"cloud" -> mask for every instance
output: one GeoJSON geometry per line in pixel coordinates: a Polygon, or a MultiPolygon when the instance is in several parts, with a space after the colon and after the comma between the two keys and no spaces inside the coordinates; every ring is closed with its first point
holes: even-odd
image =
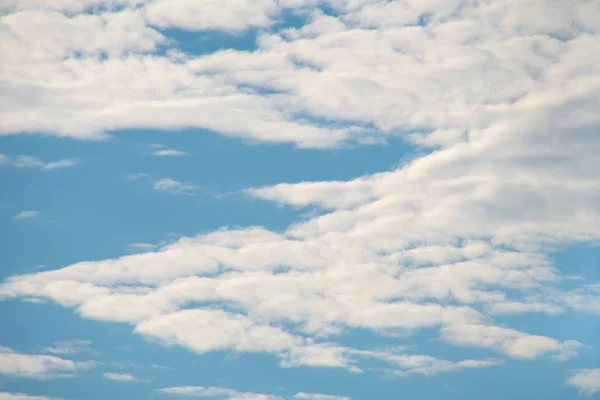
{"type": "Polygon", "coordinates": [[[26,354],[17,352],[9,348],[0,346],[0,374],[9,376],[32,379],[46,379],[72,377],[81,370],[93,367],[95,363],[91,361],[79,362],[63,359],[58,357],[38,354],[26,354]]]}
{"type": "Polygon", "coordinates": [[[351,397],[343,396],[328,395],[315,393],[310,393],[300,392],[293,396],[294,399],[318,400],[351,400],[351,397]]]}
{"type": "Polygon", "coordinates": [[[160,191],[172,194],[184,194],[191,195],[200,187],[192,184],[182,182],[169,178],[165,178],[154,181],[153,186],[153,190],[160,191]]]}
{"type": "Polygon", "coordinates": [[[103,377],[108,380],[110,380],[122,382],[128,382],[137,381],[138,379],[132,375],[128,374],[116,373],[112,372],[108,372],[103,374],[103,377]]]}
{"type": "Polygon", "coordinates": [[[75,159],[63,159],[56,161],[45,163],[38,159],[37,157],[25,155],[21,155],[15,158],[12,158],[4,154],[0,154],[0,165],[5,164],[9,164],[14,166],[18,168],[35,168],[43,170],[52,170],[72,167],[78,165],[79,161],[75,159]]]}
{"type": "Polygon", "coordinates": [[[40,213],[40,212],[33,210],[24,210],[15,215],[15,216],[12,218],[17,220],[24,219],[29,219],[37,217],[40,213]]]}
{"type": "Polygon", "coordinates": [[[590,397],[597,393],[600,393],[600,369],[584,369],[577,371],[574,375],[567,379],[567,383],[572,386],[578,389],[583,396],[590,397]]]}
{"type": "Polygon", "coordinates": [[[573,290],[562,295],[556,295],[567,306],[577,311],[594,314],[600,314],[600,284],[590,284],[573,290]]]}
{"type": "Polygon", "coordinates": [[[153,244],[147,243],[132,243],[128,245],[128,249],[131,251],[136,252],[145,252],[153,250],[157,248],[157,246],[153,244]]]}
{"type": "Polygon", "coordinates": [[[187,153],[182,151],[171,149],[163,149],[161,150],[157,150],[153,151],[153,155],[161,157],[178,156],[185,156],[189,154],[187,153]]]}
{"type": "MultiPolygon", "coordinates": [[[[0,39],[13,60],[4,89],[13,101],[2,108],[5,134],[39,131],[83,139],[103,139],[109,130],[152,127],[162,129],[196,127],[263,142],[290,142],[302,147],[328,148],[349,141],[357,143],[380,142],[390,136],[403,135],[421,145],[436,148],[456,145],[476,136],[481,137],[492,125],[528,112],[534,102],[542,101],[538,109],[552,107],[572,96],[583,96],[588,106],[577,109],[587,117],[569,121],[571,125],[594,123],[593,114],[598,63],[591,57],[581,66],[572,63],[597,46],[598,32],[596,21],[599,11],[587,2],[580,2],[571,10],[560,4],[550,10],[534,0],[523,6],[532,15],[540,16],[534,21],[523,19],[508,0],[493,5],[455,1],[406,5],[399,2],[326,2],[336,10],[336,16],[326,15],[318,9],[319,1],[236,1],[224,8],[220,2],[164,1],[144,2],[121,1],[118,5],[141,4],[138,8],[115,11],[116,6],[98,14],[83,13],[68,17],[56,11],[85,9],[98,3],[92,0],[76,7],[70,1],[52,8],[36,2],[15,2],[2,22],[8,28],[0,39]],[[308,11],[309,21],[299,29],[275,28],[258,32],[257,51],[220,51],[204,55],[184,54],[154,27],[239,32],[247,28],[272,26],[283,10],[308,11]],[[558,103],[548,102],[551,94],[557,94],[558,103]],[[374,53],[378,57],[380,68],[371,62],[374,53]],[[156,54],[160,46],[173,51],[156,54]],[[47,86],[41,76],[56,84],[47,86]],[[581,92],[576,86],[585,79],[581,92]],[[62,73],[67,65],[71,74],[62,73]]],[[[563,107],[561,115],[574,111],[563,107]]]]}
{"type": "Polygon", "coordinates": [[[322,400],[351,400],[351,397],[329,395],[314,393],[299,392],[292,397],[285,397],[277,395],[247,392],[242,392],[232,389],[217,387],[191,386],[181,386],[177,387],[171,387],[159,389],[156,391],[161,394],[176,396],[195,397],[207,397],[216,399],[237,400],[272,400],[299,399],[322,400]]]}
{"type": "Polygon", "coordinates": [[[526,359],[533,359],[544,353],[555,353],[558,359],[564,359],[569,358],[576,354],[576,350],[582,344],[573,340],[562,342],[544,336],[526,335],[521,332],[506,328],[495,326],[473,325],[452,325],[442,329],[442,337],[449,342],[459,345],[493,348],[515,358],[526,359]]]}
{"type": "MultiPolygon", "coordinates": [[[[218,350],[270,353],[285,367],[304,365],[342,368],[359,373],[365,356],[384,361],[396,375],[425,374],[496,365],[497,359],[443,360],[424,354],[403,354],[345,347],[336,342],[341,334],[356,328],[391,336],[426,331],[457,347],[476,347],[517,359],[545,357],[564,359],[574,355],[582,343],[519,331],[494,320],[498,314],[579,312],[597,313],[597,290],[588,284],[563,292],[558,286],[566,276],[554,267],[550,254],[559,246],[600,240],[599,139],[600,63],[593,50],[600,46],[599,11],[588,2],[547,8],[543,2],[527,1],[517,10],[511,1],[483,2],[329,2],[335,13],[322,13],[316,1],[262,2],[251,9],[242,1],[231,9],[207,3],[205,11],[186,1],[141,3],[139,8],[68,16],[62,14],[95,6],[96,0],[79,5],[66,1],[32,10],[34,3],[14,2],[1,22],[0,39],[10,62],[2,90],[11,101],[0,108],[3,135],[36,132],[87,140],[107,138],[111,130],[143,128],[172,130],[193,127],[260,142],[288,142],[298,147],[331,148],[348,143],[368,144],[400,136],[421,151],[392,170],[345,181],[289,182],[249,189],[247,194],[281,205],[309,208],[312,214],[277,232],[261,227],[225,229],[180,240],[145,253],[68,265],[61,269],[11,277],[0,285],[1,298],[51,299],[85,317],[132,324],[135,333],[202,353],[218,350]],[[270,28],[257,32],[256,51],[223,50],[201,55],[183,54],[154,27],[178,27],[192,30],[223,29],[236,34],[250,28],[270,28]],[[272,23],[283,8],[307,11],[308,21],[299,28],[281,28],[272,23]]],[[[154,190],[177,194],[193,194],[197,186],[167,178],[155,181],[154,190]]]]}
{"type": "Polygon", "coordinates": [[[40,351],[45,353],[60,354],[75,354],[92,351],[91,344],[91,340],[84,340],[78,339],[76,340],[68,340],[58,341],[47,347],[45,347],[40,351]]]}
{"type": "Polygon", "coordinates": [[[277,3],[273,0],[245,0],[241,1],[231,0],[205,2],[201,4],[191,0],[185,0],[167,1],[163,0],[150,3],[144,8],[143,13],[150,24],[162,28],[176,27],[187,30],[204,30],[219,29],[236,32],[252,27],[266,27],[272,24],[271,15],[277,13],[277,3]]]}
{"type": "Polygon", "coordinates": [[[284,398],[279,396],[256,393],[248,392],[241,392],[231,389],[216,387],[190,386],[182,386],[180,387],[173,387],[158,389],[157,392],[161,394],[170,395],[192,397],[208,397],[216,399],[237,400],[284,400],[284,398]]]}
{"type": "Polygon", "coordinates": [[[44,170],[51,170],[63,168],[67,168],[72,167],[78,164],[78,161],[73,159],[65,159],[53,162],[44,163],[37,158],[32,156],[18,156],[14,162],[14,165],[19,168],[38,168],[44,170]]]}
{"type": "Polygon", "coordinates": [[[0,392],[0,400],[60,400],[60,399],[52,397],[42,396],[37,396],[20,393],[0,392]]]}
{"type": "Polygon", "coordinates": [[[186,156],[190,154],[188,153],[183,151],[172,149],[160,144],[152,144],[150,147],[154,149],[151,153],[155,156],[162,157],[173,157],[186,156]]]}

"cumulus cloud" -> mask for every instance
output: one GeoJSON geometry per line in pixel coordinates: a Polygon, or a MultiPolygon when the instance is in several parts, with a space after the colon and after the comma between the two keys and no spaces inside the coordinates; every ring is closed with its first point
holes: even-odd
{"type": "Polygon", "coordinates": [[[24,219],[31,219],[37,217],[40,213],[39,211],[31,210],[25,210],[20,212],[13,217],[13,219],[19,220],[24,219]]]}
{"type": "Polygon", "coordinates": [[[9,376],[33,379],[45,379],[69,377],[73,377],[79,371],[93,367],[95,363],[91,361],[79,362],[63,359],[58,357],[38,354],[29,354],[21,353],[6,347],[0,346],[0,374],[9,376]]]}
{"type": "Polygon", "coordinates": [[[583,369],[578,371],[566,381],[568,384],[578,389],[582,395],[589,397],[597,393],[600,393],[600,369],[583,369]]]}

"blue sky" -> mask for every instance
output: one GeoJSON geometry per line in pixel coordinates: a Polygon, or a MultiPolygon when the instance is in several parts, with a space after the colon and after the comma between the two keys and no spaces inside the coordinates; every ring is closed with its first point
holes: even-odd
{"type": "Polygon", "coordinates": [[[600,8],[594,0],[567,1],[343,0],[116,0],[9,0],[0,6],[0,41],[6,61],[0,73],[0,301],[0,400],[211,399],[242,400],[499,399],[572,399],[600,397],[600,116],[600,61],[593,50],[600,47],[600,8]]]}

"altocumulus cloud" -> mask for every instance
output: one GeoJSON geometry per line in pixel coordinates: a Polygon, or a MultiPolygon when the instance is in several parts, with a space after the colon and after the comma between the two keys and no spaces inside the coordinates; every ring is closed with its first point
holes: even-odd
{"type": "MultiPolygon", "coordinates": [[[[1,298],[50,299],[91,319],[131,324],[134,333],[201,354],[219,350],[270,354],[284,367],[302,366],[340,368],[359,374],[372,359],[386,364],[388,372],[402,376],[494,367],[501,359],[443,359],[406,350],[354,348],[340,344],[340,335],[356,328],[389,336],[427,331],[456,348],[478,347],[498,356],[526,360],[540,358],[558,360],[574,357],[584,342],[518,330],[498,322],[501,314],[543,313],[549,318],[572,310],[597,315],[600,296],[597,285],[584,284],[565,292],[557,285],[566,277],[555,269],[549,254],[556,246],[600,240],[600,113],[600,13],[595,1],[521,2],[517,8],[513,1],[477,2],[323,1],[333,12],[324,12],[312,0],[198,2],[157,0],[152,2],[120,0],[110,7],[100,0],[43,2],[11,1],[3,3],[0,42],[13,61],[5,67],[4,97],[20,99],[0,108],[1,133],[15,135],[33,131],[84,140],[108,139],[112,130],[146,128],[169,130],[191,127],[265,143],[290,143],[297,147],[321,149],[383,142],[397,136],[426,151],[395,169],[344,181],[286,182],[245,190],[248,195],[280,205],[309,208],[313,212],[278,232],[260,226],[220,230],[184,238],[148,252],[68,265],[57,270],[10,277],[0,285],[1,298]],[[256,51],[226,50],[200,55],[158,50],[171,45],[165,29],[236,32],[259,27],[256,51]],[[275,22],[290,9],[310,15],[303,26],[279,29],[275,22]]],[[[189,386],[161,389],[159,393],[222,398],[280,398],[222,388],[189,386]]],[[[597,391],[597,370],[582,370],[566,381],[590,396],[597,391]]],[[[154,181],[153,189],[174,194],[193,194],[198,186],[168,178],[154,181]]],[[[25,157],[14,164],[48,170],[70,165],[64,160],[48,163],[25,157]]],[[[156,146],[155,156],[177,156],[178,150],[156,146]]],[[[44,357],[46,365],[77,366],[44,357]]]]}

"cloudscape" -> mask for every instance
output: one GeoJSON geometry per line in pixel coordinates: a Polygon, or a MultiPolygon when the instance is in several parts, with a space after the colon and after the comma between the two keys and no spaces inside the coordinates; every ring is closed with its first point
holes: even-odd
{"type": "Polygon", "coordinates": [[[0,400],[215,399],[225,400],[600,399],[600,1],[589,0],[3,0],[0,5],[0,227],[0,400]]]}

